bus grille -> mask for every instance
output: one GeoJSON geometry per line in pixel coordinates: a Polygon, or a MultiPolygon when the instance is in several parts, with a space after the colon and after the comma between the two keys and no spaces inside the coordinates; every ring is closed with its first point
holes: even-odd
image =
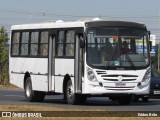
{"type": "Polygon", "coordinates": [[[95,72],[99,75],[103,75],[104,74],[105,76],[106,72],[107,71],[98,70],[95,72]]]}
{"type": "Polygon", "coordinates": [[[120,76],[122,77],[122,80],[120,81],[133,81],[137,80],[137,77],[139,76],[134,75],[102,75],[100,76],[104,79],[102,80],[111,81],[119,81],[118,78],[120,76]]]}
{"type": "Polygon", "coordinates": [[[132,86],[128,87],[116,87],[104,86],[106,88],[104,89],[111,90],[123,91],[128,90],[132,90],[136,87],[132,86]]]}
{"type": "Polygon", "coordinates": [[[98,70],[100,71],[96,71],[97,74],[101,76],[103,80],[108,81],[119,81],[118,78],[120,75],[122,78],[121,82],[122,81],[133,81],[137,80],[138,76],[136,75],[130,75],[116,74],[107,74],[106,71],[102,71],[98,70]]]}

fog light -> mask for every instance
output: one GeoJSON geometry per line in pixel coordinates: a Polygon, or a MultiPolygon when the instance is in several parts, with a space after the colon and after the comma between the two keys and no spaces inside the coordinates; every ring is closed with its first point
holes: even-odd
{"type": "Polygon", "coordinates": [[[140,81],[137,85],[137,86],[141,86],[141,85],[140,81]]]}
{"type": "Polygon", "coordinates": [[[102,87],[103,87],[103,85],[100,81],[99,85],[102,87]]]}

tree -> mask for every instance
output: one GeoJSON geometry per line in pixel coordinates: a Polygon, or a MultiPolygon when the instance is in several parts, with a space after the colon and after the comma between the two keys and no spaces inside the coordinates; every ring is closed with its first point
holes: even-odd
{"type": "Polygon", "coordinates": [[[8,68],[9,64],[9,58],[8,53],[9,55],[7,43],[8,41],[8,34],[7,34],[5,29],[4,27],[0,27],[0,84],[7,84],[9,80],[8,70],[9,66],[8,68]]]}

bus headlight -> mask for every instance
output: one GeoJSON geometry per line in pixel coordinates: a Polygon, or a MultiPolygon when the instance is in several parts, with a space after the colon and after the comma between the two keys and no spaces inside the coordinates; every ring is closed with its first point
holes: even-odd
{"type": "Polygon", "coordinates": [[[146,72],[143,78],[142,82],[145,82],[149,80],[150,78],[151,73],[151,69],[149,68],[146,72]]]}
{"type": "Polygon", "coordinates": [[[95,82],[97,81],[97,79],[92,69],[88,68],[87,69],[87,74],[88,80],[95,82]]]}

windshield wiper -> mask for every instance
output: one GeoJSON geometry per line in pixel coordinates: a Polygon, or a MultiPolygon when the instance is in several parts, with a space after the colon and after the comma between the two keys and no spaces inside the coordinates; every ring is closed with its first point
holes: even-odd
{"type": "Polygon", "coordinates": [[[106,67],[105,65],[107,71],[108,68],[109,70],[110,64],[109,66],[110,62],[111,61],[107,62],[106,67]]]}
{"type": "Polygon", "coordinates": [[[134,70],[136,69],[134,64],[129,55],[127,54],[125,54],[127,58],[129,63],[134,70]]]}

